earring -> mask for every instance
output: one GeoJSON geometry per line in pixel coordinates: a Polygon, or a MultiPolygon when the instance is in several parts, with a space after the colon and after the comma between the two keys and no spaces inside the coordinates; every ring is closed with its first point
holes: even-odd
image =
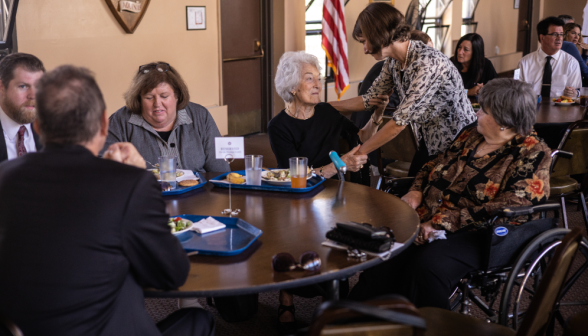
{"type": "Polygon", "coordinates": [[[503,127],[501,127],[500,130],[503,131],[506,129],[503,127]]]}
{"type": "Polygon", "coordinates": [[[295,96],[295,92],[291,92],[292,95],[295,96]]]}

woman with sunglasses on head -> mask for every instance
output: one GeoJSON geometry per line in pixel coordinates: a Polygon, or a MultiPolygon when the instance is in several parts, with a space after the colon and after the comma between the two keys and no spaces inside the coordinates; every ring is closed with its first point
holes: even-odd
{"type": "Polygon", "coordinates": [[[477,96],[481,88],[489,81],[498,77],[491,61],[484,57],[484,43],[482,38],[479,34],[471,33],[461,37],[456,47],[454,55],[451,60],[458,69],[464,84],[464,88],[468,90],[468,96],[477,96]]]}
{"type": "Polygon", "coordinates": [[[132,81],[130,87],[124,96],[126,105],[110,116],[109,132],[103,152],[114,142],[132,142],[146,161],[153,163],[158,162],[158,157],[164,155],[177,156],[178,169],[188,169],[200,172],[225,172],[230,170],[226,161],[215,158],[215,137],[221,137],[220,133],[210,113],[202,106],[189,101],[189,93],[185,83],[177,71],[167,63],[161,62],[155,62],[140,66],[132,81]]]}

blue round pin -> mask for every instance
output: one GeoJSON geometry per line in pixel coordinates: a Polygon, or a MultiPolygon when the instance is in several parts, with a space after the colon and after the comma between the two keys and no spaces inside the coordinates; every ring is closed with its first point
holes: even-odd
{"type": "Polygon", "coordinates": [[[506,236],[508,233],[508,229],[504,227],[500,226],[502,227],[497,227],[494,229],[494,233],[498,236],[506,236]]]}

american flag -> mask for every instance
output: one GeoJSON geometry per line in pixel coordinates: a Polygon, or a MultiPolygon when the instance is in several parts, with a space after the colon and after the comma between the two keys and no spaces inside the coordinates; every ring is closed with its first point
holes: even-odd
{"type": "Polygon", "coordinates": [[[327,66],[331,67],[335,76],[335,90],[339,100],[349,86],[349,78],[348,55],[347,40],[344,15],[344,0],[325,0],[323,7],[322,32],[322,46],[326,53],[328,61],[327,66]]]}

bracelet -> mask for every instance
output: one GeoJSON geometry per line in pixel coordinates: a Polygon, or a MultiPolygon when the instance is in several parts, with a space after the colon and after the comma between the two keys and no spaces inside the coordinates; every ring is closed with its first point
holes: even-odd
{"type": "Polygon", "coordinates": [[[324,177],[323,170],[324,166],[320,167],[320,168],[318,173],[320,177],[324,177]]]}
{"type": "Polygon", "coordinates": [[[373,118],[374,114],[372,114],[371,119],[373,123],[377,126],[380,126],[378,125],[382,124],[383,120],[383,117],[381,118],[379,122],[376,122],[373,118]]]}

